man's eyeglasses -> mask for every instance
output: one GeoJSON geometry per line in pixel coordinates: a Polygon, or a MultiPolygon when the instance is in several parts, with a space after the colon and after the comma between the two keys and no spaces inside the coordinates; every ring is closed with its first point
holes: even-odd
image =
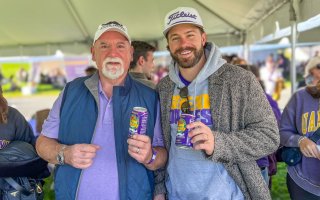
{"type": "Polygon", "coordinates": [[[188,89],[186,85],[185,87],[181,88],[180,87],[180,91],[179,94],[181,98],[186,98],[186,101],[181,104],[181,111],[184,113],[190,114],[190,104],[188,98],[188,89]]]}

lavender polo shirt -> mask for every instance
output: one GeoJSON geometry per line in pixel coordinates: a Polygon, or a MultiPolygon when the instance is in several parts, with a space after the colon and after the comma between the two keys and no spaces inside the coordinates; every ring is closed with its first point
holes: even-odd
{"type": "MultiPolygon", "coordinates": [[[[92,143],[100,146],[101,148],[97,153],[92,166],[83,170],[80,179],[80,183],[77,195],[77,199],[81,200],[94,199],[96,200],[108,198],[110,200],[118,200],[119,198],[118,176],[116,156],[114,134],[113,113],[112,98],[109,99],[102,90],[102,86],[99,80],[99,112],[96,125],[95,132],[93,136],[92,143]]],[[[60,118],[59,117],[63,91],[62,91],[53,106],[43,126],[42,134],[50,138],[58,138],[60,118]]],[[[164,146],[163,142],[162,131],[160,124],[159,107],[158,105],[157,119],[154,130],[153,146],[164,146]]]]}

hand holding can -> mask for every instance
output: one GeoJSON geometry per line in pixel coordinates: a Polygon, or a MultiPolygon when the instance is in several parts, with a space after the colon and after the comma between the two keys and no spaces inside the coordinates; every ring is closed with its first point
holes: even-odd
{"type": "Polygon", "coordinates": [[[148,114],[147,109],[143,107],[134,107],[132,111],[130,119],[129,132],[129,136],[136,134],[145,135],[147,126],[148,114]]]}
{"type": "Polygon", "coordinates": [[[180,118],[178,121],[177,128],[177,132],[175,144],[180,148],[189,149],[187,148],[192,148],[193,144],[191,142],[191,138],[187,136],[191,130],[186,127],[189,123],[191,123],[195,121],[195,116],[190,114],[183,114],[185,113],[181,114],[180,118]]]}

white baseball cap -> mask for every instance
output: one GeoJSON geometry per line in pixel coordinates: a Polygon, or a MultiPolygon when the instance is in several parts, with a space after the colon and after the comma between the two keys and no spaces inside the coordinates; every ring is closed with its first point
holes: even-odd
{"type": "Polygon", "coordinates": [[[203,25],[202,20],[198,12],[198,11],[193,8],[187,7],[179,7],[169,12],[166,16],[164,22],[164,29],[163,33],[165,36],[172,27],[179,24],[193,24],[199,27],[203,28],[203,25]]]}
{"type": "Polygon", "coordinates": [[[131,40],[127,30],[126,26],[123,25],[115,21],[111,21],[100,25],[99,26],[96,32],[94,37],[93,44],[94,46],[95,41],[104,33],[110,31],[115,31],[120,33],[127,38],[130,44],[131,44],[131,40]]]}
{"type": "Polygon", "coordinates": [[[316,56],[318,57],[315,57],[311,58],[309,62],[307,64],[305,68],[304,78],[305,78],[310,74],[310,70],[317,67],[318,68],[320,68],[320,57],[316,56]]]}

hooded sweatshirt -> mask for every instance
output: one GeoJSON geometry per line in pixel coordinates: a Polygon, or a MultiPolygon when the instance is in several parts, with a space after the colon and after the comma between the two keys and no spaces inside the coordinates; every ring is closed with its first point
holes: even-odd
{"type": "MultiPolygon", "coordinates": [[[[317,129],[320,128],[320,100],[312,97],[306,90],[305,88],[299,90],[292,96],[284,110],[282,116],[280,126],[280,141],[283,146],[292,147],[298,147],[298,141],[301,136],[305,136],[310,138],[317,129]]],[[[320,160],[313,158],[309,158],[302,155],[302,162],[294,166],[288,166],[288,172],[290,176],[298,186],[311,193],[315,195],[320,196],[320,175],[319,171],[320,167],[320,160]]],[[[320,146],[320,140],[316,142],[320,146]]]]}
{"type": "MultiPolygon", "coordinates": [[[[179,76],[179,67],[174,61],[169,67],[169,77],[176,85],[174,91],[170,113],[171,139],[171,147],[169,153],[169,158],[167,170],[169,176],[167,177],[166,184],[169,199],[206,199],[211,200],[215,199],[226,200],[235,200],[244,199],[242,192],[235,182],[230,176],[222,164],[207,159],[202,151],[191,149],[183,149],[176,146],[175,142],[177,130],[177,121],[179,120],[181,112],[181,105],[186,99],[180,97],[179,93],[180,89],[186,86],[179,76]]],[[[196,121],[200,121],[212,129],[214,121],[212,121],[208,91],[208,77],[211,75],[225,63],[219,51],[215,45],[207,43],[205,47],[205,54],[207,61],[197,76],[188,86],[188,98],[190,105],[191,114],[195,115],[196,121]]]]}

